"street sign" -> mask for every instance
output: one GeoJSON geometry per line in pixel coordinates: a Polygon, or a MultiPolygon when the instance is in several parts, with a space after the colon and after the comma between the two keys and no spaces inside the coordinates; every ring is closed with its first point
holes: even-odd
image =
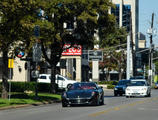
{"type": "Polygon", "coordinates": [[[42,50],[41,44],[37,43],[36,42],[33,46],[33,54],[32,58],[33,56],[33,61],[36,62],[40,62],[42,55],[42,53],[41,48],[42,50]]]}
{"type": "Polygon", "coordinates": [[[78,56],[82,55],[82,46],[80,45],[74,45],[73,47],[69,47],[72,45],[68,44],[65,44],[64,47],[65,50],[62,52],[62,55],[66,55],[68,56],[75,55],[77,56],[80,55],[78,56]]]}
{"type": "Polygon", "coordinates": [[[8,68],[13,68],[14,64],[14,60],[12,59],[8,59],[8,68]]]}
{"type": "Polygon", "coordinates": [[[91,61],[97,60],[98,61],[103,61],[103,51],[101,50],[89,50],[88,53],[88,60],[91,61]]]}

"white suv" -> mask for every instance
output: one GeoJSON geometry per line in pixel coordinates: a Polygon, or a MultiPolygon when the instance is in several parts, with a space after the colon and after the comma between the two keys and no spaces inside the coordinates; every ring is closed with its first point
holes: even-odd
{"type": "MultiPolygon", "coordinates": [[[[69,84],[72,84],[78,81],[68,79],[68,78],[61,75],[58,75],[57,73],[56,77],[56,81],[55,81],[58,85],[59,89],[66,89],[69,84]]],[[[40,74],[38,80],[38,82],[45,83],[51,83],[51,75],[49,74],[40,74]]]]}

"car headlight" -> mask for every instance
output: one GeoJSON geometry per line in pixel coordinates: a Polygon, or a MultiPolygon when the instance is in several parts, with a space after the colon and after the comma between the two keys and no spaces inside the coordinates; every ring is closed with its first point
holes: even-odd
{"type": "Polygon", "coordinates": [[[97,93],[93,91],[91,94],[93,96],[97,93]]]}
{"type": "Polygon", "coordinates": [[[118,90],[118,88],[114,88],[114,90],[118,90]]]}
{"type": "Polygon", "coordinates": [[[128,88],[126,88],[126,91],[130,91],[130,89],[128,88]]]}
{"type": "Polygon", "coordinates": [[[146,91],[147,89],[148,88],[143,88],[140,90],[142,90],[146,91]]]}
{"type": "Polygon", "coordinates": [[[125,88],[127,87],[123,87],[123,90],[127,89],[125,88]]]}

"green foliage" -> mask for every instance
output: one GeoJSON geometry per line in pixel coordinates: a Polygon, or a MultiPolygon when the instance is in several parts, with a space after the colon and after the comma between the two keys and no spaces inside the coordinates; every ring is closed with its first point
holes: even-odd
{"type": "Polygon", "coordinates": [[[114,89],[115,85],[113,85],[109,84],[108,86],[107,84],[107,89],[114,89]]]}
{"type": "MultiPolygon", "coordinates": [[[[35,87],[36,83],[34,82],[11,82],[11,92],[18,92],[31,91],[35,92],[35,87]]],[[[49,94],[50,90],[50,84],[48,83],[38,83],[38,91],[41,92],[48,92],[49,94]]],[[[0,90],[1,92],[1,87],[2,87],[0,83],[0,90]]],[[[57,85],[56,86],[57,88],[57,85]]]]}
{"type": "MultiPolygon", "coordinates": [[[[9,51],[14,58],[14,51],[21,41],[25,50],[25,53],[31,56],[32,50],[33,45],[37,40],[41,42],[43,55],[46,61],[50,64],[52,68],[59,62],[61,55],[64,49],[63,48],[64,44],[71,44],[72,46],[75,44],[79,44],[85,46],[89,46],[86,48],[93,48],[94,42],[95,42],[94,35],[96,29],[100,29],[100,35],[103,35],[101,40],[106,40],[106,35],[102,34],[107,34],[113,31],[115,23],[114,17],[108,14],[108,11],[112,4],[109,0],[0,0],[0,15],[1,19],[0,24],[0,50],[7,56],[9,51]],[[77,27],[73,29],[73,31],[70,35],[70,32],[62,27],[65,22],[75,22],[77,23],[77,27]],[[34,34],[34,29],[36,25],[40,26],[40,35],[37,39],[34,34]],[[47,57],[46,51],[47,47],[51,49],[51,58],[47,57]],[[40,9],[44,10],[43,16],[39,16],[40,9]]],[[[23,91],[23,87],[16,91],[22,90],[23,91]]],[[[5,64],[6,69],[8,64],[5,64]]]]}
{"type": "MultiPolygon", "coordinates": [[[[126,43],[127,39],[127,33],[125,28],[119,28],[115,27],[112,32],[109,33],[109,32],[106,34],[102,34],[101,37],[102,41],[101,44],[102,48],[107,48],[113,46],[119,45],[120,43],[120,45],[126,43]],[[105,35],[107,36],[104,36],[105,35]]],[[[126,47],[125,45],[124,47],[126,47]]]]}
{"type": "Polygon", "coordinates": [[[106,84],[115,85],[119,82],[117,81],[99,81],[98,85],[99,84],[106,84]]]}
{"type": "Polygon", "coordinates": [[[155,71],[157,75],[158,73],[158,61],[156,61],[154,62],[155,66],[155,71]]]}
{"type": "Polygon", "coordinates": [[[11,106],[9,107],[13,106],[15,107],[16,105],[29,104],[39,104],[40,102],[45,103],[45,102],[48,103],[48,102],[51,103],[53,101],[60,101],[61,99],[61,95],[56,94],[40,93],[38,95],[38,99],[39,97],[38,101],[36,98],[35,100],[35,95],[33,94],[17,93],[13,93],[12,92],[10,101],[7,99],[0,99],[0,109],[1,107],[5,107],[9,106],[7,107],[11,106]]]}

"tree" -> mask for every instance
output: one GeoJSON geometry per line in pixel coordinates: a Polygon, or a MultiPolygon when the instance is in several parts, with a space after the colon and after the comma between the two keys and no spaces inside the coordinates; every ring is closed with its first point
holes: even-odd
{"type": "Polygon", "coordinates": [[[28,26],[24,29],[23,25],[26,23],[23,23],[24,18],[28,17],[29,15],[30,17],[33,15],[32,10],[33,12],[36,8],[36,0],[32,1],[31,0],[29,1],[11,0],[1,0],[0,3],[0,15],[1,19],[0,24],[0,50],[2,54],[3,69],[2,76],[2,98],[7,98],[8,96],[8,58],[8,54],[9,56],[9,57],[14,58],[14,47],[18,42],[19,41],[23,41],[24,39],[30,39],[30,29],[28,33],[27,31],[28,26]],[[29,35],[29,38],[28,37],[29,35]]]}
{"type": "Polygon", "coordinates": [[[66,1],[61,0],[57,0],[55,1],[42,1],[41,7],[45,12],[45,16],[47,16],[47,19],[43,20],[43,22],[39,24],[41,31],[41,35],[40,40],[41,38],[42,49],[44,56],[46,60],[51,66],[52,71],[51,78],[52,92],[55,92],[55,72],[56,66],[60,59],[62,53],[64,49],[64,45],[66,44],[70,44],[70,47],[75,46],[73,45],[78,44],[84,46],[88,46],[93,47],[94,41],[94,35],[95,29],[97,29],[100,24],[102,24],[102,28],[106,28],[106,27],[110,28],[110,25],[106,22],[110,22],[113,23],[113,21],[108,13],[108,10],[112,3],[106,0],[64,0],[66,1]],[[67,30],[69,29],[64,29],[63,26],[65,23],[69,23],[74,25],[72,31],[67,30]],[[46,52],[47,47],[51,49],[51,56],[52,57],[48,58],[46,52]],[[103,22],[105,23],[100,22],[100,21],[104,19],[108,20],[103,22]],[[98,14],[100,15],[99,20],[98,18],[98,14]],[[46,35],[49,33],[50,36],[46,35]],[[73,24],[76,23],[76,26],[73,24]]]}
{"type": "MultiPolygon", "coordinates": [[[[12,54],[14,57],[14,49],[18,42],[22,43],[24,48],[28,55],[32,53],[32,47],[35,42],[39,41],[42,46],[43,55],[45,59],[51,66],[52,71],[51,78],[51,92],[54,93],[55,91],[55,76],[56,66],[60,59],[62,53],[64,49],[64,44],[70,44],[70,48],[76,44],[93,47],[94,39],[93,35],[98,26],[102,26],[102,29],[104,29],[104,32],[108,33],[108,29],[112,29],[114,22],[111,15],[108,14],[108,11],[112,4],[109,0],[50,0],[29,0],[25,1],[19,0],[0,0],[0,10],[2,18],[0,29],[1,29],[0,34],[0,46],[3,56],[4,68],[7,68],[7,62],[8,52],[12,50],[12,54]],[[37,39],[34,35],[34,29],[37,24],[40,28],[40,35],[37,39]],[[73,24],[74,26],[72,32],[62,26],[66,24],[73,24]],[[50,58],[47,56],[46,51],[47,49],[51,49],[51,54],[50,58]],[[7,49],[1,49],[5,47],[7,49]],[[97,17],[99,13],[99,18],[97,17]]],[[[7,69],[3,74],[3,86],[2,97],[5,98],[7,97],[7,69]]]]}
{"type": "Polygon", "coordinates": [[[115,28],[115,30],[111,33],[107,35],[106,40],[104,40],[101,44],[102,48],[104,48],[104,57],[103,62],[100,63],[100,67],[103,69],[107,68],[107,75],[106,73],[107,77],[108,75],[107,80],[110,80],[109,76],[110,76],[109,72],[112,70],[114,70],[118,71],[119,75],[119,80],[121,80],[126,67],[126,59],[125,50],[126,46],[123,46],[121,45],[126,43],[127,33],[125,29],[123,28],[115,28]],[[114,47],[111,47],[112,46],[114,47]]]}

